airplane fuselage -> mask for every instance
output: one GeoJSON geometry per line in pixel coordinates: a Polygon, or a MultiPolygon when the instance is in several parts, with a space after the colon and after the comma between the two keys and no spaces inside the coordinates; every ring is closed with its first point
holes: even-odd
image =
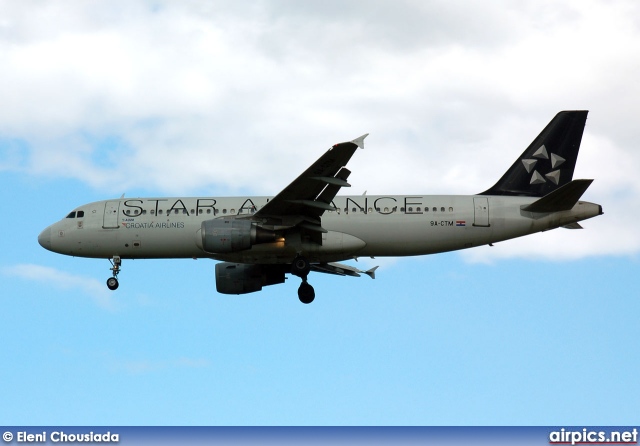
{"type": "Polygon", "coordinates": [[[137,259],[150,258],[206,258],[250,264],[290,263],[298,252],[304,252],[311,262],[332,262],[363,256],[407,256],[431,254],[480,246],[572,224],[602,214],[601,206],[581,200],[569,211],[536,214],[520,209],[536,201],[531,197],[487,196],[372,195],[368,196],[336,196],[332,203],[336,210],[325,212],[322,218],[322,226],[327,232],[322,234],[322,245],[296,237],[278,236],[273,242],[257,244],[239,252],[221,253],[206,252],[202,247],[201,225],[205,220],[249,217],[269,201],[270,197],[180,198],[135,198],[100,201],[78,207],[65,218],[45,229],[38,240],[54,252],[80,257],[137,259]]]}

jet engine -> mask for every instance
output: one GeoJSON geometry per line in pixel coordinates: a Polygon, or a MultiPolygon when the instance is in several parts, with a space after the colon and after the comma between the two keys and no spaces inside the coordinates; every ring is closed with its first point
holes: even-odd
{"type": "Polygon", "coordinates": [[[284,283],[285,279],[285,265],[259,265],[224,262],[216,264],[215,270],[216,280],[216,288],[219,293],[226,294],[244,294],[262,290],[262,287],[277,284],[284,283]]]}
{"type": "Polygon", "coordinates": [[[256,244],[273,242],[275,239],[275,233],[260,227],[255,223],[248,220],[232,219],[216,219],[212,220],[203,221],[201,225],[202,248],[205,252],[212,253],[225,253],[239,251],[247,249],[256,244]]]}

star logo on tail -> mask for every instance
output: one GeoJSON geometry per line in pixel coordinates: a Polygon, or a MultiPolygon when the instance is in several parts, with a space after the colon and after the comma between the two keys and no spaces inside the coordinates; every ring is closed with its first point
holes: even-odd
{"type": "Polygon", "coordinates": [[[549,154],[545,145],[542,145],[532,156],[533,158],[522,159],[522,162],[527,172],[532,174],[530,184],[542,184],[547,182],[545,181],[550,181],[556,185],[558,185],[560,180],[560,170],[556,168],[566,161],[564,158],[554,153],[549,154]],[[551,169],[556,169],[551,171],[543,176],[535,167],[539,160],[550,160],[551,164],[551,169]]]}

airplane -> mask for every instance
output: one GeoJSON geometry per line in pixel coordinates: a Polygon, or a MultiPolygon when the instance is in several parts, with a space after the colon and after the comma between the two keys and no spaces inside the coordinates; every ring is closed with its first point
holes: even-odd
{"type": "Polygon", "coordinates": [[[338,262],[361,257],[416,256],[477,247],[556,228],[581,229],[579,222],[603,214],[601,205],[579,200],[593,181],[589,179],[572,180],[588,111],[560,111],[533,141],[493,187],[474,195],[379,195],[339,196],[339,190],[351,186],[347,181],[351,171],[345,166],[358,148],[363,148],[366,135],[333,146],[275,197],[225,197],[121,198],[94,202],[77,207],[61,220],[47,227],[38,237],[39,244],[47,250],[71,256],[109,259],[112,275],[107,281],[108,289],[117,290],[123,259],[182,258],[206,258],[222,261],[215,266],[216,288],[219,293],[236,295],[260,291],[263,287],[284,283],[287,273],[301,278],[297,296],[302,303],[309,304],[315,299],[315,290],[306,280],[311,271],[358,278],[362,274],[375,278],[376,267],[365,271],[338,262]]]}

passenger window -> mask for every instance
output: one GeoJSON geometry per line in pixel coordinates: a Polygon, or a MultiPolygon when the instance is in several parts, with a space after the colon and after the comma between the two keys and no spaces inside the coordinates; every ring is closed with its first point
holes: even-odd
{"type": "Polygon", "coordinates": [[[235,212],[235,209],[231,209],[230,212],[232,214],[236,213],[235,212]]]}
{"type": "Polygon", "coordinates": [[[437,208],[435,207],[433,207],[432,210],[433,212],[437,212],[437,208]]]}
{"type": "Polygon", "coordinates": [[[384,210],[385,213],[388,213],[389,212],[389,208],[387,207],[385,207],[384,210]]]}
{"type": "Polygon", "coordinates": [[[203,214],[203,209],[200,209],[198,210],[199,214],[203,214]]]}
{"type": "Polygon", "coordinates": [[[227,213],[227,209],[223,209],[223,214],[226,214],[227,213]]]}
{"type": "Polygon", "coordinates": [[[445,212],[445,207],[441,207],[441,212],[445,212]]]}
{"type": "Polygon", "coordinates": [[[453,212],[453,207],[449,207],[449,212],[453,212]]]}
{"type": "Polygon", "coordinates": [[[194,209],[191,209],[190,213],[193,215],[194,213],[195,215],[195,213],[194,209]]]}
{"type": "Polygon", "coordinates": [[[153,215],[155,215],[155,210],[150,210],[150,214],[153,215]]]}
{"type": "Polygon", "coordinates": [[[207,214],[211,214],[211,209],[207,209],[207,214]]]}
{"type": "Polygon", "coordinates": [[[357,208],[352,208],[352,212],[355,213],[357,212],[357,208]]]}
{"type": "Polygon", "coordinates": [[[413,208],[411,207],[409,207],[408,210],[408,212],[413,212],[413,208]]]}
{"type": "Polygon", "coordinates": [[[405,212],[405,208],[403,207],[401,207],[400,210],[401,212],[405,212]]]}
{"type": "Polygon", "coordinates": [[[69,213],[66,218],[76,218],[76,212],[74,211],[70,213],[69,213]]]}
{"type": "Polygon", "coordinates": [[[158,210],[158,215],[162,215],[163,214],[163,210],[158,210]]]}
{"type": "Polygon", "coordinates": [[[370,208],[368,208],[368,212],[371,213],[373,212],[373,210],[370,206],[370,208]]]}

